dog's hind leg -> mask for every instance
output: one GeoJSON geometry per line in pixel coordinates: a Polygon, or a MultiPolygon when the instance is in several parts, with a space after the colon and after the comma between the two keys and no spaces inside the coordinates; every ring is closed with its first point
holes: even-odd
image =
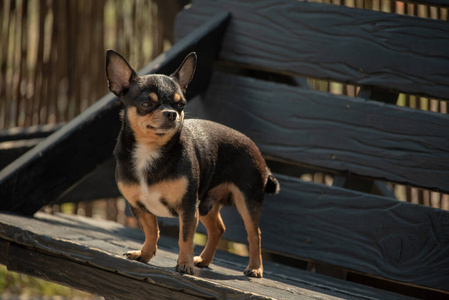
{"type": "Polygon", "coordinates": [[[243,219],[248,238],[249,248],[249,264],[243,273],[247,276],[260,278],[263,277],[263,268],[261,250],[261,232],[259,228],[259,220],[261,215],[262,201],[258,201],[252,202],[255,207],[249,208],[247,204],[248,202],[243,193],[235,186],[233,186],[232,191],[233,199],[239,213],[243,219]]]}
{"type": "Polygon", "coordinates": [[[196,266],[201,267],[208,267],[212,261],[216,251],[219,242],[225,231],[225,226],[222,220],[220,212],[221,204],[216,203],[208,213],[208,214],[204,216],[200,216],[200,220],[207,230],[207,243],[201,254],[198,256],[194,257],[194,262],[196,266]]]}

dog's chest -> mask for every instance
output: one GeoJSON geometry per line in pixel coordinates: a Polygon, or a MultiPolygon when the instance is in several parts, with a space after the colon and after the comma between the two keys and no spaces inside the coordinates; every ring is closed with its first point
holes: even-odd
{"type": "MultiPolygon", "coordinates": [[[[160,186],[156,185],[149,186],[145,183],[141,181],[139,188],[140,189],[139,200],[138,206],[143,206],[155,216],[164,217],[172,217],[174,216],[170,207],[176,205],[177,200],[176,197],[168,199],[167,194],[167,190],[160,186]]],[[[166,183],[166,185],[170,185],[170,183],[166,183]]],[[[167,188],[170,189],[170,187],[167,188]]]]}
{"type": "Polygon", "coordinates": [[[123,195],[131,205],[137,208],[144,208],[156,216],[165,217],[173,217],[183,198],[187,190],[188,180],[182,176],[174,179],[166,180],[162,180],[148,185],[147,173],[153,171],[158,158],[160,157],[160,153],[157,151],[145,146],[137,146],[133,154],[133,163],[134,171],[139,183],[128,184],[123,182],[118,182],[119,189],[123,195]]]}

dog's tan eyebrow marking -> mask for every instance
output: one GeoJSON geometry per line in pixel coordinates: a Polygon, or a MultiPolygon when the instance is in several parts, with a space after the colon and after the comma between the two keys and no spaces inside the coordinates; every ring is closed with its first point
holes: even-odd
{"type": "Polygon", "coordinates": [[[157,97],[156,93],[153,92],[149,94],[149,96],[153,102],[157,102],[158,100],[158,95],[157,97]]]}
{"type": "Polygon", "coordinates": [[[179,102],[181,99],[182,98],[180,94],[176,93],[175,93],[174,97],[174,101],[177,102],[179,102]]]}

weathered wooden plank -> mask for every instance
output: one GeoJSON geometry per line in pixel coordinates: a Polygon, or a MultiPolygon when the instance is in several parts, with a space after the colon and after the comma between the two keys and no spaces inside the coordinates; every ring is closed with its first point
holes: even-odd
{"type": "Polygon", "coordinates": [[[246,1],[235,0],[213,1],[196,0],[192,7],[181,12],[177,19],[175,32],[178,39],[184,36],[203,22],[209,15],[219,11],[229,11],[233,16],[225,36],[219,59],[280,72],[353,83],[360,85],[382,87],[395,91],[431,96],[449,100],[449,39],[449,23],[441,21],[365,10],[333,5],[284,0],[246,1]]]}
{"type": "Polygon", "coordinates": [[[42,139],[32,139],[30,140],[6,141],[0,143],[0,170],[2,169],[19,157],[28,151],[42,141],[42,139]]]}
{"type": "Polygon", "coordinates": [[[54,200],[58,195],[100,164],[104,158],[111,156],[115,138],[120,127],[118,116],[120,105],[112,95],[107,95],[82,114],[2,170],[0,174],[0,210],[32,214],[46,204],[54,200]]]}
{"type": "MultiPolygon", "coordinates": [[[[55,203],[78,202],[99,199],[119,197],[121,195],[117,187],[115,180],[115,161],[113,157],[111,157],[88,175],[83,178],[68,190],[60,195],[55,201],[55,203]]],[[[0,143],[0,170],[28,151],[42,141],[42,139],[32,139],[30,140],[24,140],[5,142],[0,143]]]]}
{"type": "Polygon", "coordinates": [[[329,169],[393,181],[407,183],[417,186],[449,192],[449,133],[449,116],[432,112],[422,111],[356,98],[335,95],[237,76],[216,73],[211,80],[210,86],[203,98],[196,103],[192,101],[188,115],[214,120],[240,130],[254,140],[264,154],[271,156],[329,169]]]}
{"type": "MultiPolygon", "coordinates": [[[[174,271],[178,250],[177,241],[162,236],[158,244],[158,252],[148,265],[127,260],[121,254],[130,249],[137,249],[144,240],[144,235],[138,230],[127,228],[116,223],[60,214],[52,215],[37,213],[35,218],[29,218],[4,214],[0,214],[0,250],[5,240],[14,246],[7,251],[0,252],[0,262],[8,261],[9,268],[81,289],[111,297],[113,292],[119,297],[128,289],[134,289],[128,298],[139,299],[143,297],[147,298],[155,292],[161,292],[157,299],[171,297],[175,299],[181,295],[192,297],[227,299],[334,299],[348,298],[353,299],[408,299],[407,297],[318,275],[265,261],[265,279],[252,279],[242,275],[248,259],[218,251],[214,264],[207,269],[195,269],[196,276],[180,275],[174,271]],[[141,291],[141,295],[135,294],[141,291]]],[[[196,249],[197,254],[202,249],[196,249]]]]}
{"type": "MultiPolygon", "coordinates": [[[[398,201],[391,199],[304,181],[281,175],[276,175],[281,185],[280,195],[266,197],[260,226],[262,233],[262,247],[267,250],[294,256],[302,259],[320,262],[408,284],[449,292],[449,223],[449,212],[398,201]]],[[[246,244],[246,236],[241,219],[234,208],[223,208],[222,215],[227,230],[223,238],[246,244]]]]}
{"type": "Polygon", "coordinates": [[[7,257],[6,253],[8,253],[9,242],[4,240],[1,240],[0,238],[0,253],[3,255],[0,255],[0,264],[5,265],[7,264],[7,257]]]}
{"type": "Polygon", "coordinates": [[[181,292],[177,290],[172,290],[140,280],[134,280],[127,278],[120,274],[92,267],[65,259],[49,255],[17,246],[13,244],[9,249],[7,266],[8,270],[22,273],[88,292],[96,295],[103,296],[107,299],[195,299],[205,299],[204,297],[200,297],[181,292]]]}
{"type": "Polygon", "coordinates": [[[120,197],[121,195],[118,189],[115,179],[115,159],[111,157],[99,167],[81,180],[73,187],[62,194],[56,199],[55,203],[65,203],[70,202],[74,203],[84,201],[88,201],[97,199],[112,198],[120,197]]]}
{"type": "Polygon", "coordinates": [[[447,0],[406,0],[403,2],[408,2],[413,3],[427,5],[432,5],[444,7],[448,7],[449,6],[449,2],[448,4],[447,0]]]}
{"type": "Polygon", "coordinates": [[[61,128],[63,124],[58,124],[54,125],[41,125],[22,128],[13,128],[0,130],[0,170],[32,148],[55,131],[61,128]]]}
{"type": "MultiPolygon", "coordinates": [[[[153,259],[151,265],[144,264],[126,259],[122,254],[128,250],[140,248],[142,242],[131,239],[137,235],[140,239],[140,231],[130,230],[116,223],[108,222],[96,222],[87,218],[65,220],[63,216],[58,218],[39,214],[40,220],[16,216],[2,215],[0,226],[0,238],[42,253],[34,255],[39,261],[29,269],[26,265],[27,255],[21,260],[16,257],[15,252],[11,250],[7,253],[13,257],[8,260],[8,268],[55,281],[95,293],[95,289],[90,291],[82,277],[91,268],[96,275],[103,274],[106,279],[110,279],[112,285],[103,285],[103,280],[88,276],[95,284],[101,284],[97,288],[97,293],[112,295],[116,293],[123,294],[129,286],[138,281],[137,287],[147,284],[144,292],[149,291],[160,293],[161,299],[171,299],[174,295],[176,299],[182,299],[183,294],[188,298],[225,298],[234,296],[238,299],[244,299],[252,294],[212,283],[194,276],[182,276],[173,270],[176,263],[176,254],[171,254],[162,247],[158,250],[158,259],[153,259]],[[60,268],[39,268],[33,272],[34,268],[53,258],[61,264],[60,268]],[[75,274],[77,280],[73,283],[64,279],[66,275],[80,271],[80,274],[75,274]],[[98,228],[92,224],[104,225],[98,228]],[[74,269],[77,265],[81,266],[79,270],[74,269]],[[120,274],[115,279],[113,274],[120,274]]],[[[140,298],[148,298],[144,293],[140,298]]],[[[257,299],[267,299],[253,295],[257,299]]]]}
{"type": "MultiPolygon", "coordinates": [[[[44,205],[53,201],[61,194],[106,160],[111,157],[120,126],[119,116],[120,104],[116,97],[111,93],[98,101],[83,113],[11,164],[0,171],[0,210],[30,215],[34,213],[44,205]]],[[[145,74],[150,73],[163,73],[168,74],[173,72],[188,52],[196,51],[201,58],[198,66],[196,79],[189,87],[189,95],[193,96],[203,90],[207,84],[209,76],[209,69],[206,65],[215,57],[220,45],[221,37],[225,29],[228,16],[225,12],[210,18],[196,30],[165,53],[161,55],[140,72],[145,74]]]]}
{"type": "Polygon", "coordinates": [[[62,122],[58,124],[49,124],[41,125],[26,127],[18,127],[7,129],[0,130],[0,142],[20,140],[24,140],[44,138],[48,136],[53,133],[64,125],[62,122]]]}

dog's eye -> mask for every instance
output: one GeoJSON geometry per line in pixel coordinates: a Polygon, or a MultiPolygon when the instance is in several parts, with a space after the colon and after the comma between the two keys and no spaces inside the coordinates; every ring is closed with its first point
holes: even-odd
{"type": "Polygon", "coordinates": [[[145,101],[147,102],[141,102],[140,105],[145,108],[150,108],[154,106],[155,104],[156,103],[149,101],[145,101]]]}
{"type": "Polygon", "coordinates": [[[177,102],[176,105],[178,108],[183,108],[187,105],[183,102],[177,102]]]}

